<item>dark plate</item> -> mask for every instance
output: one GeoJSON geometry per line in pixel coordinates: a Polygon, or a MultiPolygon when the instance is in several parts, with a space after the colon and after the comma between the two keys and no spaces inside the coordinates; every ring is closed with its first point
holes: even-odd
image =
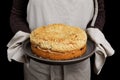
{"type": "Polygon", "coordinates": [[[39,62],[53,65],[63,65],[76,63],[84,60],[90,57],[94,54],[95,46],[95,45],[92,41],[88,40],[87,45],[87,50],[85,54],[80,57],[68,60],[51,60],[39,57],[32,53],[30,45],[30,42],[28,38],[24,43],[23,46],[23,50],[24,48],[25,53],[27,56],[29,58],[39,62]]]}

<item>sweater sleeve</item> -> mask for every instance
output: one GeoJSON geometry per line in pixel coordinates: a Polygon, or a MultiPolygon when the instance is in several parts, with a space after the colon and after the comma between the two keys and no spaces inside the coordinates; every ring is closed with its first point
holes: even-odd
{"type": "Polygon", "coordinates": [[[99,28],[100,30],[104,30],[103,29],[105,22],[105,5],[104,0],[98,0],[98,14],[94,27],[99,28]]]}
{"type": "Polygon", "coordinates": [[[13,5],[11,10],[10,19],[10,26],[13,33],[15,33],[20,30],[26,32],[30,32],[28,24],[26,18],[26,11],[28,0],[13,0],[13,5]]]}
{"type": "Polygon", "coordinates": [[[90,23],[89,22],[88,27],[90,27],[99,28],[102,32],[105,22],[105,7],[104,0],[97,0],[98,2],[98,13],[94,26],[90,26],[91,24],[91,20],[90,23]]]}

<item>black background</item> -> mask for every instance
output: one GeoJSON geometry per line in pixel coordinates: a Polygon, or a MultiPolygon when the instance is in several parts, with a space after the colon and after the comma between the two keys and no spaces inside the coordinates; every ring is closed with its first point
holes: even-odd
{"type": "MultiPolygon", "coordinates": [[[[94,74],[93,69],[92,72],[91,80],[120,80],[119,74],[120,68],[120,61],[119,63],[120,57],[120,41],[119,36],[120,38],[120,34],[119,25],[120,27],[118,20],[119,22],[119,5],[117,1],[115,0],[105,0],[106,19],[105,28],[104,26],[103,33],[104,33],[106,38],[110,43],[115,50],[115,54],[112,56],[107,58],[105,63],[100,74],[98,75],[94,74]]],[[[0,34],[0,80],[8,80],[6,79],[13,80],[23,80],[23,67],[22,63],[18,63],[13,61],[14,62],[9,62],[7,59],[7,54],[6,49],[7,49],[6,45],[13,35],[11,32],[9,22],[10,11],[12,6],[12,0],[5,0],[0,3],[0,34]]]]}

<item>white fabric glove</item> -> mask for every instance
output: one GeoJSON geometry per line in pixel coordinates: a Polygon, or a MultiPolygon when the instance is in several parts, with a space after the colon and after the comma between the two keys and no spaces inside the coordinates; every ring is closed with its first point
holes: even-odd
{"type": "Polygon", "coordinates": [[[112,56],[115,52],[113,48],[112,48],[110,44],[106,39],[103,33],[97,28],[87,28],[86,31],[91,40],[95,43],[96,48],[95,49],[95,69],[94,69],[96,74],[99,74],[104,64],[106,59],[108,56],[112,56]]]}
{"type": "Polygon", "coordinates": [[[24,52],[22,47],[22,43],[27,39],[29,38],[29,33],[24,32],[22,31],[18,31],[9,42],[7,45],[8,49],[7,50],[7,56],[9,61],[13,60],[12,59],[16,61],[24,63],[25,61],[26,63],[25,55],[24,57],[24,52]]]}

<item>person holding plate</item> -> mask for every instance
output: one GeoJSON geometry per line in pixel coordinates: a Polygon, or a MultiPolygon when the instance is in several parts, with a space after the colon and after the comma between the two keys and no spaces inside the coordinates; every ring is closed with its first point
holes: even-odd
{"type": "MultiPolygon", "coordinates": [[[[67,24],[75,26],[79,26],[81,28],[85,30],[88,28],[97,28],[102,31],[105,21],[105,17],[104,0],[13,0],[13,4],[10,17],[10,24],[12,32],[15,34],[20,30],[26,33],[30,33],[33,30],[39,26],[40,26],[57,23],[67,24]]],[[[27,61],[23,63],[24,67],[24,80],[90,80],[91,78],[91,69],[90,58],[87,59],[74,64],[66,65],[63,66],[59,65],[51,65],[37,62],[33,60],[30,60],[28,65],[27,61]]]]}

